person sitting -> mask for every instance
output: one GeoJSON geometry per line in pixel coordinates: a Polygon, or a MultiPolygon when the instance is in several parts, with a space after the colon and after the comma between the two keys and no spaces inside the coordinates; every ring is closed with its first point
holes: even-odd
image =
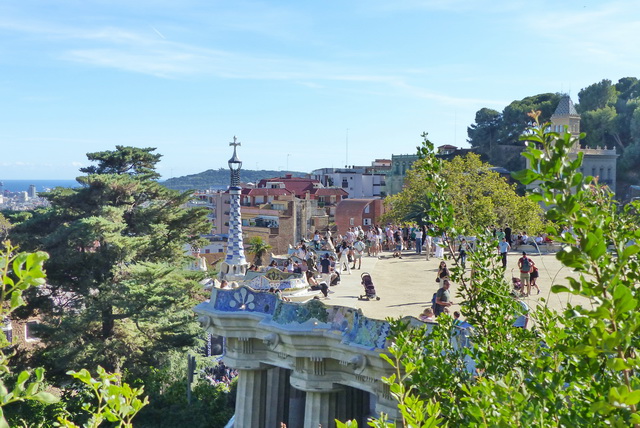
{"type": "Polygon", "coordinates": [[[302,270],[300,266],[297,262],[294,262],[293,265],[293,273],[301,274],[302,272],[302,270]]]}
{"type": "Polygon", "coordinates": [[[315,291],[320,290],[326,299],[328,296],[329,292],[329,288],[325,281],[321,281],[323,282],[318,282],[311,271],[307,271],[306,274],[306,278],[311,290],[315,291]]]}
{"type": "Polygon", "coordinates": [[[424,322],[436,322],[436,318],[432,308],[430,307],[426,307],[423,312],[420,314],[419,319],[424,322]]]}

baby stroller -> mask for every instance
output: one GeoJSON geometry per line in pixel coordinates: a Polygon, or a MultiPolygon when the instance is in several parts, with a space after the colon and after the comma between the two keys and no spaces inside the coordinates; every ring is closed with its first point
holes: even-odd
{"type": "Polygon", "coordinates": [[[362,282],[361,283],[364,287],[365,294],[359,296],[359,300],[381,300],[376,294],[375,287],[373,283],[372,279],[369,273],[363,272],[361,275],[362,282]]]}

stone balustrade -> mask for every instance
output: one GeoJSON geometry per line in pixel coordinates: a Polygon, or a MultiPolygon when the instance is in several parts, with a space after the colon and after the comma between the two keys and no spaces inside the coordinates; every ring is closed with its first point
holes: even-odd
{"type": "MultiPolygon", "coordinates": [[[[379,356],[386,348],[390,327],[388,322],[365,317],[359,309],[337,306],[327,306],[317,299],[303,304],[282,301],[275,294],[255,291],[248,287],[234,289],[213,289],[210,301],[198,305],[195,309],[206,332],[226,337],[224,360],[226,364],[239,370],[235,427],[279,427],[282,421],[290,428],[305,427],[332,427],[336,418],[340,420],[355,419],[365,427],[367,417],[382,411],[388,414],[391,420],[399,419],[397,405],[390,395],[388,386],[379,380],[392,374],[391,367],[379,356]]],[[[408,322],[416,326],[424,324],[414,318],[408,318],[408,322]]]]}

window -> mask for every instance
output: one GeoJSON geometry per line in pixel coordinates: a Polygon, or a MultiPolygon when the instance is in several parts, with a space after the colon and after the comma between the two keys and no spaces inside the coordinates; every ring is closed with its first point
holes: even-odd
{"type": "Polygon", "coordinates": [[[355,222],[354,223],[354,218],[350,218],[349,224],[351,225],[349,226],[354,226],[355,222]]]}
{"type": "Polygon", "coordinates": [[[209,254],[210,253],[210,249],[205,249],[205,254],[209,254]]]}
{"type": "Polygon", "coordinates": [[[36,332],[38,323],[37,321],[28,321],[25,325],[25,339],[28,341],[34,341],[39,340],[39,337],[38,337],[36,332]]]}
{"type": "Polygon", "coordinates": [[[2,325],[2,330],[9,344],[13,344],[12,337],[13,336],[12,325],[11,321],[8,317],[4,319],[4,323],[2,325]]]}
{"type": "Polygon", "coordinates": [[[363,221],[363,225],[366,226],[370,226],[371,224],[371,219],[369,218],[364,218],[363,221]]]}
{"type": "Polygon", "coordinates": [[[346,188],[350,185],[348,185],[348,180],[347,182],[346,178],[342,180],[342,188],[346,188]]]}
{"type": "Polygon", "coordinates": [[[370,212],[370,205],[367,205],[364,209],[364,213],[367,214],[371,213],[370,212]]]}

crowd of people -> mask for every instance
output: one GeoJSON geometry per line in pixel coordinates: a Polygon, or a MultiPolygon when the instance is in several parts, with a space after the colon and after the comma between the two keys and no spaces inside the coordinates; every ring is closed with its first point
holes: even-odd
{"type": "Polygon", "coordinates": [[[212,385],[223,384],[229,385],[234,378],[238,375],[238,371],[225,365],[220,359],[217,364],[213,366],[205,367],[203,371],[204,376],[212,385]]]}

